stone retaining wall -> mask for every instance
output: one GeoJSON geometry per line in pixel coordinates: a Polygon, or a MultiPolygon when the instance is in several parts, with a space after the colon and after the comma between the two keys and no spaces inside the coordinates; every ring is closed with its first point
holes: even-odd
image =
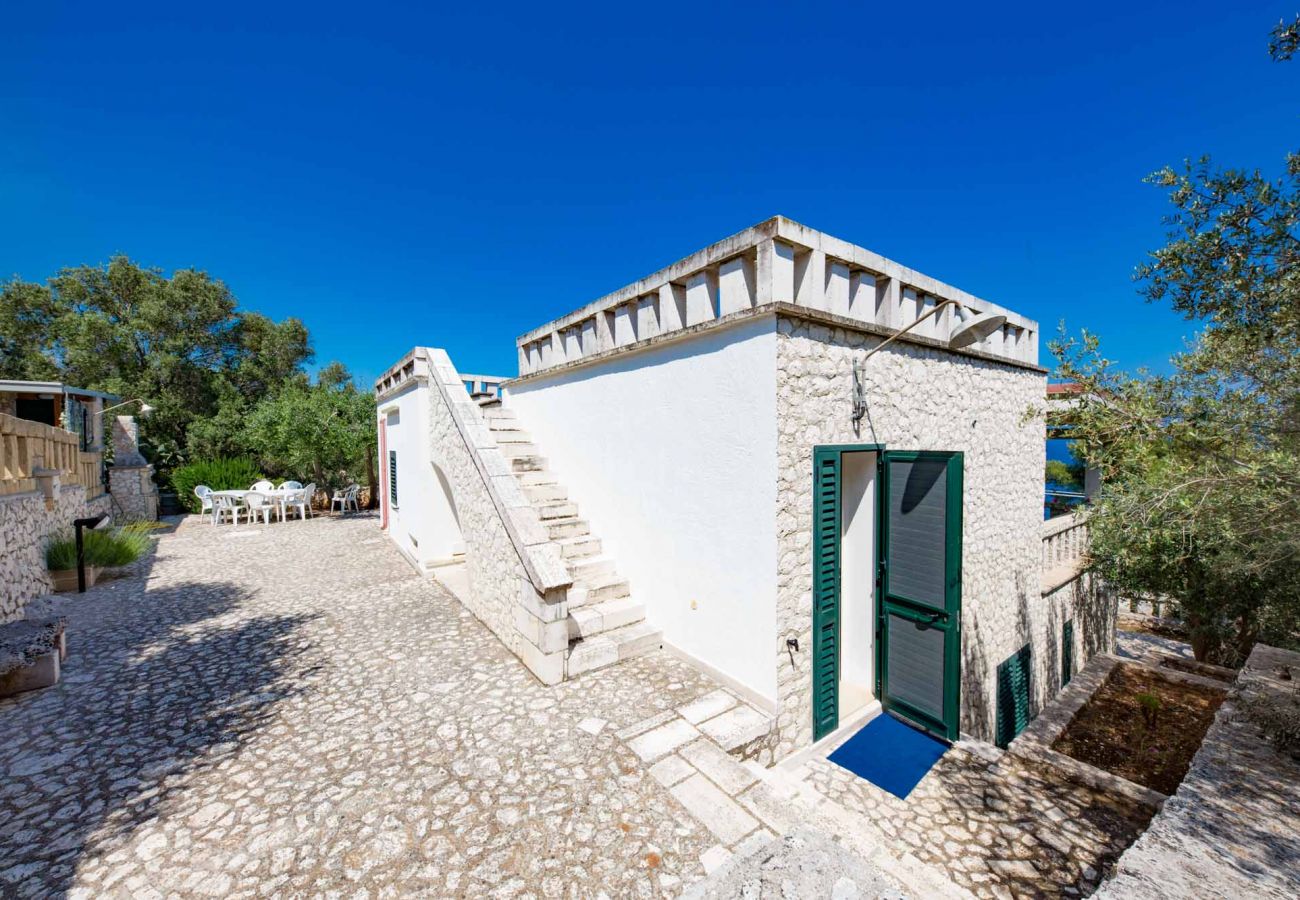
{"type": "Polygon", "coordinates": [[[1295,695],[1300,681],[1300,654],[1258,644],[1238,677],[1237,689],[1221,706],[1180,787],[1166,802],[1147,830],[1118,861],[1114,876],[1093,895],[1104,900],[1165,900],[1169,898],[1292,898],[1300,896],[1300,762],[1275,750],[1242,711],[1240,697],[1295,695]],[[1292,672],[1290,679],[1280,677],[1285,666],[1292,672]]]}
{"type": "Polygon", "coordinates": [[[48,508],[44,495],[39,492],[0,496],[0,624],[22,618],[29,600],[52,591],[52,584],[45,563],[45,546],[50,536],[71,527],[72,520],[108,511],[109,497],[104,495],[87,500],[83,486],[65,483],[54,490],[53,508],[48,508]]]}

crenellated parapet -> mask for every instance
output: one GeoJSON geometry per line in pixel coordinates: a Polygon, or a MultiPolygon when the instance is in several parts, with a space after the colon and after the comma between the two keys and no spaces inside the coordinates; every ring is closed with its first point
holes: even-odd
{"type": "Polygon", "coordinates": [[[951,331],[954,319],[996,314],[1006,315],[1007,323],[980,342],[954,352],[1000,360],[1029,367],[1037,367],[1039,331],[1037,323],[865,249],[777,216],[714,244],[575,311],[532,330],[517,339],[519,375],[524,377],[632,349],[679,334],[686,335],[714,323],[768,310],[808,316],[889,336],[948,299],[960,305],[948,305],[900,339],[924,344],[939,341],[951,331]]]}

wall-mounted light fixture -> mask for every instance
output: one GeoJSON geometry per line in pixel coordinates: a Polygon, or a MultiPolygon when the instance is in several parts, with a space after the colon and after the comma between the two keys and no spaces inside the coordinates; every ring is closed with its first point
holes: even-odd
{"type": "Polygon", "coordinates": [[[927,319],[935,315],[946,306],[952,305],[957,308],[957,320],[951,329],[946,344],[951,349],[961,349],[984,339],[1005,325],[1007,318],[1002,314],[966,314],[965,307],[958,301],[949,299],[942,301],[928,311],[872,349],[861,358],[863,362],[892,342],[927,319]]]}
{"type": "Polygon", "coordinates": [[[155,408],[139,398],[120,403],[102,410],[100,414],[105,414],[113,410],[135,403],[141,404],[139,412],[141,417],[147,417],[153,412],[155,408]]]}

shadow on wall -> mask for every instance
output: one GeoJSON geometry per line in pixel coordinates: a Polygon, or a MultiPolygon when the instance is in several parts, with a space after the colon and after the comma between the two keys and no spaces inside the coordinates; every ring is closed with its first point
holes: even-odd
{"type": "Polygon", "coordinates": [[[155,819],[192,772],[213,768],[230,757],[251,734],[270,721],[277,704],[299,692],[302,680],[313,672],[299,659],[308,648],[298,633],[308,616],[262,616],[235,621],[216,619],[237,610],[249,595],[230,583],[187,582],[147,591],[147,604],[139,604],[139,596],[88,598],[97,608],[85,614],[115,618],[78,631],[61,685],[0,702],[0,871],[13,889],[34,884],[40,896],[64,896],[70,888],[78,865],[125,847],[133,833],[155,819]],[[116,601],[131,604],[111,611],[101,608],[116,601]]]}

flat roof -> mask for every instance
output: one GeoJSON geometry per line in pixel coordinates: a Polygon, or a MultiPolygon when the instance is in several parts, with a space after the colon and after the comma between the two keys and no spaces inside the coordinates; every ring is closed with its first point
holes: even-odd
{"type": "Polygon", "coordinates": [[[979,355],[1037,369],[1039,323],[853,244],[776,215],[517,337],[520,377],[608,357],[612,353],[639,349],[670,334],[684,334],[707,323],[724,323],[759,310],[805,312],[892,335],[899,332],[903,341],[925,343],[949,332],[954,317],[1005,316],[1005,324],[979,343],[952,352],[979,355]],[[913,321],[938,305],[934,317],[913,331],[913,321]]]}
{"type": "Polygon", "coordinates": [[[120,400],[120,396],[104,392],[71,386],[60,382],[45,381],[0,380],[0,392],[25,393],[58,393],[68,395],[96,397],[106,400],[120,400]]]}

